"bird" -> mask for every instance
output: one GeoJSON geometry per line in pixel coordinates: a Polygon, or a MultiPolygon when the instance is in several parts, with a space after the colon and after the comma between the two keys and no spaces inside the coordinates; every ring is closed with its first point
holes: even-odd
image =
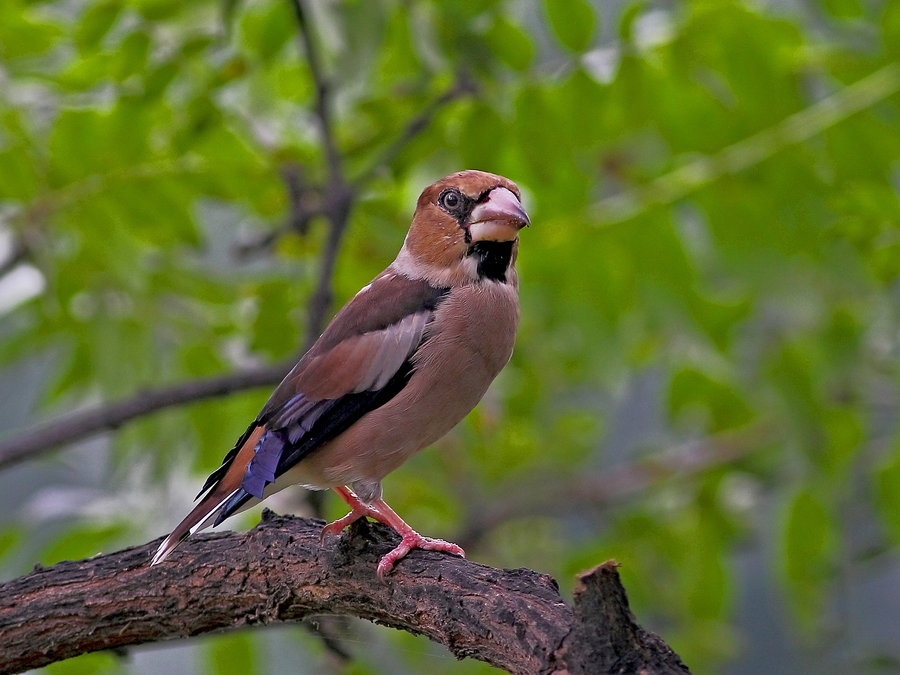
{"type": "Polygon", "coordinates": [[[322,538],[335,535],[357,520],[368,517],[395,529],[402,541],[379,561],[377,574],[382,580],[409,551],[416,549],[443,551],[464,557],[464,549],[453,543],[419,535],[383,499],[382,479],[411,456],[444,436],[474,408],[512,355],[519,317],[517,259],[520,229],[531,224],[516,184],[503,176],[476,170],[464,170],[439,179],[421,193],[407,234],[396,258],[342,307],[308,351],[300,358],[200,490],[197,504],[160,545],[150,564],[159,564],[187,537],[250,507],[291,484],[314,490],[334,490],[351,508],[347,515],[323,527],[322,538]]]}

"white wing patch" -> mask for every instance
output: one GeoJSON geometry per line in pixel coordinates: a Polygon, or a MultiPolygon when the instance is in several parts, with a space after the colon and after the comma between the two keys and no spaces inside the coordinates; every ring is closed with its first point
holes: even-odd
{"type": "Polygon", "coordinates": [[[404,317],[401,321],[381,331],[376,331],[365,336],[378,339],[380,343],[367,369],[354,390],[356,392],[381,389],[398,371],[406,359],[410,357],[420,343],[425,326],[430,316],[430,312],[417,312],[404,317]]]}

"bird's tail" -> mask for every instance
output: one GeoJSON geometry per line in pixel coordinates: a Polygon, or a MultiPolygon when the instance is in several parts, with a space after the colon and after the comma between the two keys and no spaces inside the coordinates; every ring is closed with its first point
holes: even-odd
{"type": "MultiPolygon", "coordinates": [[[[160,563],[183,541],[195,533],[213,524],[227,502],[238,492],[257,443],[265,431],[265,426],[253,424],[243,435],[234,449],[226,458],[225,463],[212,475],[201,493],[209,489],[209,492],[183,520],[176,527],[162,543],[151,561],[151,566],[160,563]]],[[[226,516],[236,511],[232,509],[226,516]]]]}
{"type": "Polygon", "coordinates": [[[214,490],[208,495],[181,521],[161,544],[151,561],[151,565],[155,565],[161,562],[183,541],[195,533],[211,525],[222,506],[232,495],[234,491],[223,495],[214,490]]]}

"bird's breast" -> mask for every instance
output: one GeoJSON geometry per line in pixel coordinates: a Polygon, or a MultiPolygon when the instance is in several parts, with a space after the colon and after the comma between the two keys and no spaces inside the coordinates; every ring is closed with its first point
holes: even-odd
{"type": "Polygon", "coordinates": [[[414,356],[413,363],[417,371],[421,371],[432,379],[439,380],[452,373],[466,380],[485,380],[484,390],[508,361],[512,353],[518,321],[518,300],[516,288],[511,284],[492,281],[485,281],[453,288],[446,300],[438,307],[433,320],[426,328],[423,344],[414,356]]]}
{"type": "Polygon", "coordinates": [[[436,441],[467,415],[481,399],[492,381],[507,363],[512,353],[518,321],[517,289],[508,283],[486,282],[454,288],[436,311],[434,319],[427,327],[422,345],[413,356],[413,375],[404,390],[382,408],[372,412],[373,421],[387,425],[400,424],[406,428],[408,442],[400,443],[402,453],[412,453],[436,441]]]}

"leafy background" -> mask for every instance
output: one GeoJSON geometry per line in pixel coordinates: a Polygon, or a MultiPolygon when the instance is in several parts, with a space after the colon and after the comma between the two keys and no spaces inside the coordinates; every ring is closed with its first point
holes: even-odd
{"type": "MultiPolygon", "coordinates": [[[[618,560],[637,618],[667,639],[696,672],[894,673],[899,666],[900,545],[900,288],[900,3],[885,0],[622,2],[491,0],[337,0],[301,4],[324,77],[338,167],[330,163],[317,115],[317,83],[289,0],[4,0],[0,12],[0,429],[8,440],[44,419],[203,377],[280,362],[297,354],[316,321],[307,311],[323,269],[339,304],[387,264],[400,246],[418,190],[449,171],[475,167],[508,175],[522,186],[534,226],[521,235],[522,326],[514,358],[481,405],[454,433],[386,479],[386,496],[421,531],[461,541],[474,561],[550,572],[570,592],[574,573],[612,557],[618,560]],[[332,277],[324,251],[334,226],[318,208],[337,175],[351,184],[354,201],[332,277]]],[[[268,395],[259,388],[165,410],[8,468],[0,476],[0,573],[8,579],[42,565],[137,544],[167,532],[187,510],[193,493],[268,395]]],[[[364,623],[322,620],[340,648],[328,649],[312,627],[261,630],[75,659],[46,669],[50,672],[211,672],[471,673],[488,671],[418,639],[364,623]]],[[[340,516],[336,499],[310,505],[299,488],[275,507],[340,516]]]]}

